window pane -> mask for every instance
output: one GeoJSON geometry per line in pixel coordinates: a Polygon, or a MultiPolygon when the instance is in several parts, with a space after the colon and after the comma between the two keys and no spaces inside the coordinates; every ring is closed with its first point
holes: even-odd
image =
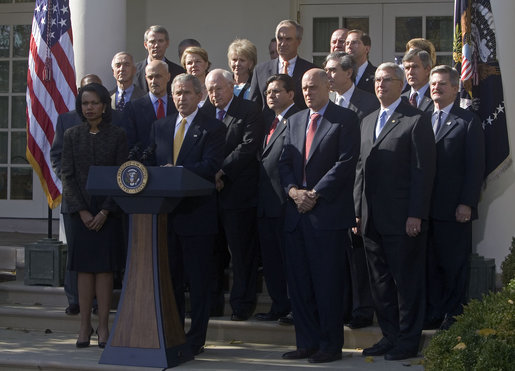
{"type": "Polygon", "coordinates": [[[10,199],[15,200],[32,200],[32,181],[33,177],[31,168],[19,168],[11,167],[11,190],[10,199]]]}
{"type": "Polygon", "coordinates": [[[404,52],[406,47],[406,43],[413,38],[422,37],[422,17],[396,17],[395,40],[395,52],[404,52]]]}
{"type": "Polygon", "coordinates": [[[7,157],[8,145],[8,133],[6,132],[0,132],[0,164],[7,164],[8,156],[7,157]]]}
{"type": "Polygon", "coordinates": [[[31,25],[14,25],[13,44],[13,57],[28,57],[29,50],[31,29],[31,25]]]}
{"type": "Polygon", "coordinates": [[[12,92],[26,92],[27,86],[27,77],[28,61],[13,61],[13,83],[12,92]]]}
{"type": "Polygon", "coordinates": [[[8,126],[8,97],[4,96],[0,98],[0,113],[1,111],[0,118],[0,128],[7,128],[8,126]]]}
{"type": "Polygon", "coordinates": [[[438,17],[437,16],[433,17],[427,17],[426,22],[426,38],[434,44],[436,51],[452,51],[453,37],[453,18],[450,16],[442,16],[438,17]]]}
{"type": "Polygon", "coordinates": [[[11,131],[11,164],[29,164],[25,157],[26,147],[26,133],[23,131],[16,131],[18,132],[11,131]]]}
{"type": "Polygon", "coordinates": [[[441,55],[436,57],[436,64],[438,65],[442,65],[442,64],[450,66],[453,66],[453,60],[452,55],[441,55]]]}
{"type": "Polygon", "coordinates": [[[0,168],[0,199],[7,199],[7,168],[0,168]]]}
{"type": "Polygon", "coordinates": [[[6,25],[0,25],[0,57],[9,57],[10,35],[10,26],[6,25]]]}
{"type": "Polygon", "coordinates": [[[338,18],[313,18],[313,52],[329,52],[329,48],[330,38],[333,31],[338,28],[338,18]]]}
{"type": "Polygon", "coordinates": [[[7,61],[4,61],[0,62],[0,92],[4,92],[7,93],[9,89],[9,62],[7,61]]]}
{"type": "Polygon", "coordinates": [[[26,128],[26,100],[25,96],[12,96],[12,111],[11,128],[26,128]]]}
{"type": "Polygon", "coordinates": [[[364,18],[359,18],[355,17],[357,18],[342,18],[342,27],[350,30],[354,29],[358,29],[368,34],[369,32],[369,19],[368,17],[364,18]]]}
{"type": "Polygon", "coordinates": [[[324,62],[326,57],[324,56],[313,56],[313,64],[320,68],[323,68],[323,62],[324,62]]]}
{"type": "MultiPolygon", "coordinates": [[[[18,3],[28,3],[36,1],[34,0],[16,0],[13,2],[18,3]]],[[[8,1],[11,2],[11,0],[8,1]]]]}

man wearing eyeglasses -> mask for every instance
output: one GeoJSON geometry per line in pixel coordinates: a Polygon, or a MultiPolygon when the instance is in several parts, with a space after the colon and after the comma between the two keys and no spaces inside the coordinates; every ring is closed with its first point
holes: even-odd
{"type": "Polygon", "coordinates": [[[375,91],[381,105],[380,109],[365,117],[362,122],[360,160],[357,167],[355,194],[357,222],[363,236],[372,292],[377,318],[384,337],[375,345],[363,350],[363,356],[383,356],[387,360],[399,360],[417,356],[424,318],[425,298],[425,261],[430,199],[436,164],[436,154],[434,137],[430,121],[421,116],[421,112],[400,98],[404,80],[404,74],[401,68],[393,63],[382,63],[375,72],[375,91]]]}

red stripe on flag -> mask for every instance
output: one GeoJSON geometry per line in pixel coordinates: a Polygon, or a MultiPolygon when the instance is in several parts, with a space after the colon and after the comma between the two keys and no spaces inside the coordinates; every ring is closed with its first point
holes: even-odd
{"type": "Polygon", "coordinates": [[[28,122],[35,125],[39,125],[42,131],[44,132],[49,143],[53,143],[54,134],[55,134],[54,126],[51,120],[34,91],[33,86],[33,82],[29,71],[27,78],[28,90],[28,94],[30,94],[31,106],[26,109],[30,109],[34,117],[37,118],[37,122],[34,123],[30,122],[30,117],[28,117],[28,122]]]}

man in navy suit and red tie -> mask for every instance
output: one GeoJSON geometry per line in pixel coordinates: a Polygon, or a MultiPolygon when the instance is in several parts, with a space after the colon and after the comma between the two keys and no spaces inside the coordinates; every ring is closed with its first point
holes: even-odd
{"type": "MultiPolygon", "coordinates": [[[[209,303],[210,291],[209,264],[217,231],[217,209],[216,196],[214,192],[210,195],[183,199],[172,213],[168,214],[168,232],[169,262],[175,297],[180,317],[184,326],[185,313],[184,280],[188,282],[190,290],[191,312],[191,327],[185,336],[193,354],[197,355],[203,351],[209,319],[209,303]]],[[[215,176],[223,161],[223,150],[225,139],[225,127],[222,123],[199,112],[198,105],[202,97],[202,88],[198,79],[192,75],[180,74],[174,80],[172,86],[173,99],[178,112],[154,122],[150,136],[150,142],[155,148],[155,157],[156,165],[167,166],[180,166],[213,183],[215,176]]]]}
{"type": "Polygon", "coordinates": [[[432,122],[435,135],[437,158],[437,167],[431,205],[427,262],[427,286],[428,290],[425,327],[446,330],[455,322],[455,316],[461,314],[465,303],[470,274],[469,259],[472,249],[472,221],[478,218],[477,207],[484,177],[485,163],[484,135],[479,118],[473,113],[463,109],[455,102],[459,87],[459,76],[457,70],[443,65],[432,68],[430,76],[430,89],[434,104],[434,111],[424,113],[432,122]]]}
{"type": "Polygon", "coordinates": [[[343,272],[345,244],[350,244],[348,230],[356,224],[353,203],[353,190],[360,135],[357,115],[351,110],[338,106],[329,100],[329,83],[325,70],[311,69],[304,74],[302,81],[303,97],[308,108],[290,117],[286,131],[283,151],[279,164],[281,183],[288,197],[285,214],[285,251],[289,289],[296,333],[296,350],[283,354],[284,359],[307,359],[312,363],[323,363],[341,359],[343,342],[343,302],[342,298],[344,273],[343,272]]]}

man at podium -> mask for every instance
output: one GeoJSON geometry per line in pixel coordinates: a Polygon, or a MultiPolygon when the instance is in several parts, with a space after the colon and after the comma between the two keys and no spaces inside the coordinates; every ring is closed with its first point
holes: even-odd
{"type": "MultiPolygon", "coordinates": [[[[186,279],[190,289],[191,311],[191,328],[185,336],[194,356],[201,353],[204,347],[209,317],[209,299],[210,295],[209,272],[209,260],[213,250],[215,236],[218,230],[216,194],[207,196],[192,197],[183,199],[174,211],[168,215],[168,242],[171,277],[179,314],[184,327],[185,308],[184,285],[186,279]]],[[[165,166],[181,166],[214,183],[215,174],[221,167],[224,158],[223,149],[225,138],[225,127],[222,123],[199,112],[198,105],[202,97],[202,88],[198,79],[192,75],[180,74],[172,81],[172,97],[178,113],[168,116],[153,123],[150,136],[151,149],[153,148],[156,165],[165,166]]]]}

